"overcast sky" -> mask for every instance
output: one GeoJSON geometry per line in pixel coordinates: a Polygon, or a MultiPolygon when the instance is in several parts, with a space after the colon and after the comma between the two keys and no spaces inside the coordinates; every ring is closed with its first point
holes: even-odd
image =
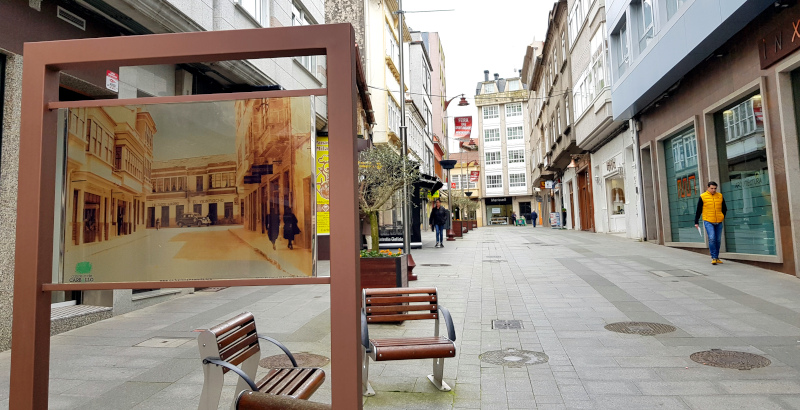
{"type": "Polygon", "coordinates": [[[235,140],[236,134],[234,112],[234,101],[217,101],[219,102],[197,103],[155,104],[143,106],[150,113],[156,125],[157,131],[154,137],[154,160],[161,161],[173,159],[236,153],[235,140]]]}
{"type": "MultiPolygon", "coordinates": [[[[439,32],[445,56],[446,70],[447,94],[451,97],[464,93],[471,105],[464,107],[457,106],[458,100],[453,101],[448,108],[448,117],[471,115],[476,118],[477,112],[473,99],[477,82],[483,81],[483,70],[489,70],[491,79],[496,72],[504,79],[519,76],[514,70],[521,70],[527,46],[534,40],[543,40],[547,27],[548,14],[554,4],[552,0],[402,0],[405,11],[455,9],[451,12],[421,13],[406,13],[407,24],[412,30],[439,32]]],[[[454,127],[452,117],[448,125],[449,137],[453,136],[454,127]]],[[[476,128],[475,120],[472,128],[476,128]]]]}

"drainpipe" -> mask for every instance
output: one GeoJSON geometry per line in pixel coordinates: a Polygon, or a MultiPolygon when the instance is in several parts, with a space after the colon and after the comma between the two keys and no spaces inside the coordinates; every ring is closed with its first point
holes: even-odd
{"type": "Polygon", "coordinates": [[[641,228],[640,234],[643,241],[647,241],[645,212],[644,203],[644,195],[642,175],[642,168],[640,147],[639,134],[640,123],[637,119],[633,118],[629,120],[629,128],[633,131],[634,154],[634,158],[637,180],[638,202],[639,213],[641,228]]]}

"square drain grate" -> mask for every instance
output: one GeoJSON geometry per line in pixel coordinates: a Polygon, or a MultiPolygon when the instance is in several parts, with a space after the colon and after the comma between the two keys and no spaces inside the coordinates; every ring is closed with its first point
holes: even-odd
{"type": "Polygon", "coordinates": [[[492,320],[492,328],[496,330],[510,330],[523,329],[523,325],[521,320],[492,320]]]}
{"type": "Polygon", "coordinates": [[[133,346],[138,347],[163,348],[173,348],[178,347],[186,343],[196,339],[186,338],[168,338],[154,337],[133,346]]]}

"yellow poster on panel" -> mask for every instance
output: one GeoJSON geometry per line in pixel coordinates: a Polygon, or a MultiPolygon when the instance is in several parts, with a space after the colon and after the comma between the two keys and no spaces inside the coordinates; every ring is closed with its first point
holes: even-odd
{"type": "Polygon", "coordinates": [[[316,219],[317,235],[330,235],[330,203],[328,155],[328,136],[323,137],[319,136],[316,139],[316,194],[317,198],[316,219]]]}

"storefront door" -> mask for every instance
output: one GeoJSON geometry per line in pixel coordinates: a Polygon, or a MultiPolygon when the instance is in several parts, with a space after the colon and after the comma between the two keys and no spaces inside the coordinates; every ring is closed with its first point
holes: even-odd
{"type": "Polygon", "coordinates": [[[704,237],[699,234],[694,226],[694,220],[697,201],[699,196],[705,190],[700,187],[698,177],[697,144],[694,128],[690,128],[664,141],[664,165],[666,173],[666,181],[671,237],[667,237],[665,241],[678,242],[691,242],[700,243],[704,241],[704,237]]]}
{"type": "Polygon", "coordinates": [[[591,180],[590,171],[588,167],[587,169],[578,173],[579,205],[581,219],[580,223],[582,231],[594,231],[594,219],[593,198],[590,183],[591,185],[591,180]]]}
{"type": "Polygon", "coordinates": [[[147,226],[151,228],[155,226],[155,218],[156,220],[155,213],[155,207],[148,207],[147,210],[147,219],[148,217],[147,226]]]}
{"type": "Polygon", "coordinates": [[[161,209],[161,227],[168,227],[170,223],[170,217],[169,206],[162,206],[161,209]]]}
{"type": "Polygon", "coordinates": [[[216,224],[218,219],[217,208],[217,203],[209,203],[209,220],[210,218],[212,224],[216,224]]]}

